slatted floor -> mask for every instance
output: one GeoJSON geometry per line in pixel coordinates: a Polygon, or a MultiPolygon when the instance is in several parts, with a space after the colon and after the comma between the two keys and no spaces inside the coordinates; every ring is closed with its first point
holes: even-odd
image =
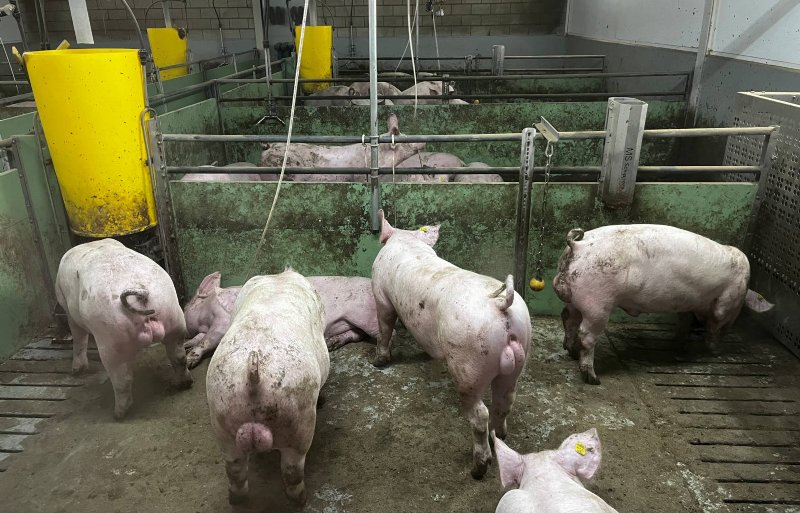
{"type": "MultiPolygon", "coordinates": [[[[0,365],[0,472],[5,471],[12,462],[15,456],[24,451],[23,441],[40,433],[42,429],[46,429],[47,419],[69,412],[72,408],[68,397],[78,388],[91,383],[99,383],[107,379],[97,363],[91,366],[94,371],[80,376],[71,375],[72,352],[71,339],[54,340],[52,336],[45,336],[30,343],[0,365]]],[[[89,350],[89,361],[99,361],[96,348],[92,345],[89,350]]]]}
{"type": "MultiPolygon", "coordinates": [[[[800,512],[800,361],[752,325],[747,329],[740,328],[724,337],[722,355],[714,357],[709,355],[681,356],[671,330],[641,326],[613,329],[609,336],[618,357],[641,377],[637,384],[652,409],[661,414],[666,425],[673,424],[676,435],[685,441],[687,465],[694,474],[708,478],[717,485],[718,498],[732,512],[800,512]]],[[[701,333],[694,333],[698,346],[701,333]]]]}

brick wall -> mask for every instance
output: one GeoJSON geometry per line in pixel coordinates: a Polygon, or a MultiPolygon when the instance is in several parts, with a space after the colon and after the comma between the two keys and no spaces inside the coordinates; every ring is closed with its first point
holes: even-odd
{"type": "MultiPolygon", "coordinates": [[[[446,0],[442,6],[446,16],[435,19],[438,36],[550,34],[561,29],[566,0],[446,0]]],[[[86,0],[96,41],[135,39],[135,32],[121,0],[86,0]]],[[[217,22],[211,0],[189,0],[185,12],[182,5],[174,1],[171,11],[174,25],[188,27],[191,39],[218,39],[217,22]]],[[[367,37],[367,0],[318,0],[318,22],[332,23],[342,38],[348,35],[351,1],[355,2],[353,21],[356,37],[367,37]]],[[[213,0],[220,14],[225,40],[254,40],[251,0],[213,0]]],[[[378,15],[379,37],[403,37],[407,35],[406,0],[378,0],[378,15]]],[[[45,0],[50,42],[53,47],[62,39],[75,40],[67,0],[45,0]]],[[[147,11],[147,27],[164,26],[161,5],[149,0],[128,0],[143,30],[147,11]]],[[[27,30],[33,47],[38,47],[38,36],[32,0],[21,0],[21,7],[25,14],[27,30]]],[[[287,19],[286,2],[282,0],[271,0],[270,19],[272,24],[285,24],[287,19]]],[[[429,35],[433,33],[430,13],[424,13],[425,0],[420,0],[420,35],[429,35]]],[[[302,11],[302,2],[294,0],[288,14],[299,21],[302,11]]]]}

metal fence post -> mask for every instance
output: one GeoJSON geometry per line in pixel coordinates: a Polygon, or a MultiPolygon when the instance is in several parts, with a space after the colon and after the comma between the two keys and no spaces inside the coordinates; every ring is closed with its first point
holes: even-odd
{"type": "Polygon", "coordinates": [[[533,178],[535,149],[534,142],[537,131],[533,128],[525,128],[522,133],[520,165],[516,223],[516,232],[514,250],[514,288],[524,299],[526,295],[527,269],[527,260],[529,245],[529,231],[531,212],[531,198],[533,178]]]}
{"type": "Polygon", "coordinates": [[[147,123],[147,132],[145,136],[147,140],[148,161],[156,206],[158,220],[157,229],[164,256],[166,270],[173,280],[178,297],[184,299],[186,290],[181,268],[176,239],[172,205],[162,137],[157,117],[153,116],[147,123]]]}

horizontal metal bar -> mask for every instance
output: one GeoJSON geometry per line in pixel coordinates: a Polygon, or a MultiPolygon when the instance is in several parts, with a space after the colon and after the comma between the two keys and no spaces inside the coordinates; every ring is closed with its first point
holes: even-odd
{"type": "MultiPolygon", "coordinates": [[[[504,59],[574,59],[597,58],[605,58],[605,55],[591,54],[578,54],[574,55],[549,55],[527,56],[505,56],[504,59]]],[[[467,55],[458,57],[415,57],[416,60],[424,61],[447,60],[464,60],[467,55]]],[[[369,57],[353,57],[337,56],[338,60],[343,62],[350,61],[369,61],[369,57]]],[[[378,57],[377,61],[396,61],[402,59],[399,57],[378,57]]],[[[473,60],[491,60],[491,56],[473,56],[473,60]]]]}
{"type": "MultiPolygon", "coordinates": [[[[215,82],[219,82],[220,79],[213,79],[184,87],[178,90],[165,93],[152,95],[148,97],[148,101],[162,102],[174,98],[181,97],[196,91],[205,89],[209,87],[215,82]]],[[[255,71],[260,71],[264,69],[266,65],[262,64],[261,65],[250,67],[227,76],[230,77],[236,77],[252,73],[255,71]]],[[[259,83],[265,83],[265,78],[259,79],[249,79],[259,83]]]]}
{"type": "MultiPolygon", "coordinates": [[[[553,79],[576,78],[623,78],[646,77],[688,77],[691,72],[617,72],[613,73],[567,73],[532,75],[495,76],[485,75],[457,75],[445,77],[440,76],[424,77],[426,81],[451,81],[492,80],[503,81],[529,79],[553,79]]],[[[299,79],[299,83],[369,82],[367,77],[351,77],[347,78],[299,79]]],[[[273,83],[294,83],[294,79],[272,79],[273,83]]],[[[410,77],[385,77],[396,80],[410,80],[410,77]]],[[[217,79],[218,82],[226,83],[226,79],[217,79]]]]}
{"type": "Polygon", "coordinates": [[[715,128],[699,128],[677,129],[648,129],[644,130],[645,137],[650,138],[694,137],[699,136],[717,136],[740,135],[768,135],[778,130],[779,126],[767,126],[763,127],[737,127],[715,128]]]}
{"type": "MultiPolygon", "coordinates": [[[[519,167],[494,166],[483,168],[461,167],[436,167],[395,168],[394,174],[398,175],[419,174],[456,174],[471,175],[494,174],[519,174],[519,167]]],[[[165,169],[170,174],[192,173],[225,175],[230,174],[280,174],[281,167],[256,167],[234,166],[223,167],[211,166],[169,166],[165,169]]],[[[647,173],[702,173],[707,172],[730,173],[760,173],[760,166],[639,166],[637,171],[647,173]]],[[[286,167],[285,174],[369,174],[370,169],[366,167],[286,167]]],[[[600,173],[600,166],[552,166],[550,172],[556,174],[589,173],[600,173]]],[[[392,168],[383,167],[378,170],[381,175],[393,174],[392,168]]],[[[536,166],[534,172],[544,172],[545,168],[541,166],[536,166]]]]}
{"type": "MultiPolygon", "coordinates": [[[[401,135],[393,137],[395,142],[484,142],[521,141],[521,133],[502,133],[500,134],[458,134],[436,135],[401,135]]],[[[184,142],[200,141],[205,142],[269,142],[280,143],[286,141],[286,135],[242,135],[194,134],[163,134],[163,141],[184,142]]],[[[292,143],[313,143],[317,144],[338,143],[348,144],[361,143],[369,137],[364,139],[360,136],[324,136],[292,135],[292,143]]],[[[392,137],[384,135],[379,138],[379,142],[386,143],[392,143],[392,137]]]]}
{"type": "MultiPolygon", "coordinates": [[[[382,143],[442,142],[521,142],[521,133],[500,133],[498,134],[462,134],[398,135],[393,138],[383,134],[378,141],[382,143]]],[[[775,126],[761,127],[703,128],[695,129],[647,129],[643,131],[645,138],[746,135],[754,136],[770,134],[779,128],[775,126]]],[[[163,134],[163,141],[182,142],[271,142],[280,143],[286,140],[286,135],[242,135],[194,134],[163,134]]],[[[293,135],[292,141],[298,143],[333,144],[351,144],[364,142],[361,136],[333,136],[293,135]]],[[[559,132],[559,140],[579,140],[604,138],[606,134],[602,129],[595,131],[579,131],[559,132]]],[[[535,138],[542,139],[542,135],[537,133],[535,138]]]]}
{"type": "Polygon", "coordinates": [[[26,86],[30,85],[28,81],[16,80],[0,80],[0,86],[13,86],[22,85],[26,86]]]}
{"type": "Polygon", "coordinates": [[[0,105],[12,104],[20,101],[24,101],[28,100],[33,99],[33,93],[26,93],[18,95],[4,98],[0,98],[0,105]]]}
{"type": "MultiPolygon", "coordinates": [[[[550,72],[554,73],[563,72],[603,72],[603,67],[581,67],[579,68],[540,68],[536,69],[520,68],[504,68],[504,73],[513,72],[517,73],[538,72],[550,72]]],[[[475,70],[478,71],[485,71],[489,72],[491,70],[488,69],[484,70],[475,70]]]]}
{"type": "Polygon", "coordinates": [[[244,55],[248,53],[252,53],[255,59],[256,55],[256,49],[254,48],[249,50],[238,52],[232,53],[191,61],[184,63],[180,63],[163,67],[158,67],[158,70],[161,71],[190,66],[192,65],[205,63],[206,62],[211,62],[240,55],[244,55]]]}
{"type": "MultiPolygon", "coordinates": [[[[492,94],[463,94],[456,93],[447,97],[447,99],[460,99],[464,100],[475,99],[480,100],[503,99],[564,99],[587,98],[606,98],[614,96],[644,97],[663,96],[685,96],[685,91],[674,92],[670,91],[649,92],[645,91],[634,91],[630,92],[619,92],[615,93],[609,92],[555,93],[514,93],[492,94]]],[[[354,96],[354,97],[330,95],[320,95],[318,96],[305,96],[300,99],[318,101],[327,100],[360,99],[368,100],[368,97],[354,96]]],[[[232,103],[254,101],[263,101],[263,98],[255,97],[222,97],[219,101],[232,103]]],[[[377,99],[404,100],[414,100],[414,95],[401,95],[389,96],[379,95],[377,99]]],[[[417,95],[416,100],[426,100],[430,99],[443,100],[442,95],[417,95]]],[[[293,96],[283,95],[273,95],[272,100],[291,100],[293,96]]]]}

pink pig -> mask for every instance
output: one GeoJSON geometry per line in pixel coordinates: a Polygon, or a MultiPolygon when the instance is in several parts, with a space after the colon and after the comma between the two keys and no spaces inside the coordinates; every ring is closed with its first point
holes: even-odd
{"type": "Polygon", "coordinates": [[[565,332],[564,346],[573,358],[579,359],[579,367],[585,381],[591,384],[600,384],[593,367],[595,344],[606,328],[611,312],[617,307],[634,316],[644,313],[671,313],[690,312],[707,324],[706,342],[713,351],[718,346],[721,330],[737,319],[743,304],[760,313],[773,306],[747,287],[750,274],[749,262],[744,254],[735,247],[721,245],[705,237],[670,226],[641,224],[607,226],[584,232],[577,228],[568,233],[568,246],[560,257],[553,287],[559,298],[566,303],[562,316],[565,332]]]}
{"type": "Polygon", "coordinates": [[[491,460],[489,444],[489,412],[482,399],[484,391],[491,385],[492,393],[491,423],[497,437],[506,437],[506,418],[514,401],[516,384],[528,356],[531,331],[530,318],[526,304],[513,289],[513,279],[509,274],[504,283],[492,278],[461,269],[438,257],[432,247],[438,239],[439,226],[426,226],[414,231],[392,228],[380,210],[382,228],[379,241],[384,244],[373,264],[373,287],[377,308],[380,333],[374,365],[383,366],[389,363],[393,331],[398,317],[426,352],[436,359],[444,360],[455,382],[463,410],[471,426],[474,439],[472,476],[478,479],[484,475],[491,460]]]}
{"type": "MultiPolygon", "coordinates": [[[[326,313],[325,339],[329,350],[335,350],[349,343],[377,338],[378,328],[376,309],[370,279],[361,277],[323,276],[307,278],[320,296],[326,313]]],[[[195,295],[186,306],[185,311],[187,334],[191,339],[184,344],[184,348],[188,351],[187,362],[189,368],[195,368],[204,357],[215,349],[227,331],[230,324],[233,307],[241,287],[220,288],[221,273],[215,272],[205,277],[199,286],[195,295]]]]}
{"type": "Polygon", "coordinates": [[[561,443],[559,449],[521,455],[506,445],[503,441],[495,439],[495,449],[503,487],[514,486],[501,498],[495,513],[618,513],[602,499],[582,486],[581,479],[590,480],[597,471],[601,462],[601,445],[597,430],[593,428],[585,432],[571,435],[561,443]]]}
{"type": "Polygon", "coordinates": [[[115,393],[115,418],[122,419],[132,405],[132,366],[138,351],[154,343],[163,342],[178,385],[185,388],[192,384],[192,378],[186,367],[186,356],[181,346],[186,332],[185,322],[174,286],[168,274],[151,259],[128,248],[115,239],[103,239],[76,246],[66,252],[61,259],[56,279],[56,299],[66,312],[73,339],[73,372],[77,373],[88,369],[87,348],[89,334],[94,337],[102,363],[108,374],[115,393]]]}
{"type": "Polygon", "coordinates": [[[290,269],[278,275],[252,277],[242,288],[236,301],[230,327],[211,360],[207,374],[207,395],[212,427],[224,456],[229,484],[229,502],[234,505],[245,501],[248,493],[248,460],[251,453],[279,450],[281,454],[281,470],[285,491],[289,498],[301,504],[306,502],[304,474],[305,458],[313,439],[316,421],[316,410],[321,388],[328,377],[330,362],[324,339],[324,310],[318,295],[306,279],[290,269]]]}

